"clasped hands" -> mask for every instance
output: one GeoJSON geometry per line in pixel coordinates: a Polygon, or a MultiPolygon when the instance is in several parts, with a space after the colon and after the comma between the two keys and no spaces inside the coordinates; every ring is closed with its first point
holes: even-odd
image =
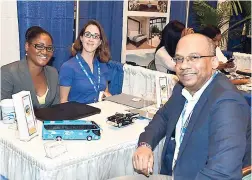
{"type": "Polygon", "coordinates": [[[235,66],[234,62],[229,62],[225,63],[226,65],[225,69],[226,68],[234,68],[235,66]]]}
{"type": "Polygon", "coordinates": [[[234,62],[228,62],[224,63],[220,61],[219,64],[218,69],[221,69],[219,70],[229,68],[234,68],[235,66],[234,62]]]}
{"type": "Polygon", "coordinates": [[[145,175],[146,176],[148,176],[153,173],[153,167],[154,157],[153,152],[149,147],[143,146],[139,146],[141,147],[138,147],[133,156],[133,166],[135,170],[145,175]]]}

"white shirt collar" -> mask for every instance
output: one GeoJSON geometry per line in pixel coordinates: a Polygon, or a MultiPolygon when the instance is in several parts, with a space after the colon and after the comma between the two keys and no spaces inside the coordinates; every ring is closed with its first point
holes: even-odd
{"type": "Polygon", "coordinates": [[[183,88],[182,90],[182,94],[186,99],[188,102],[191,101],[198,101],[200,97],[204,91],[214,78],[218,73],[218,71],[216,71],[206,83],[192,96],[186,88],[183,88]]]}
{"type": "MultiPolygon", "coordinates": [[[[182,94],[187,100],[188,101],[184,104],[187,104],[185,108],[184,117],[186,119],[189,117],[193,110],[200,97],[204,91],[214,78],[218,73],[218,71],[216,71],[206,83],[192,96],[185,88],[183,88],[182,93],[182,94]]],[[[180,140],[181,133],[181,129],[184,124],[183,125],[182,116],[182,111],[178,121],[176,125],[175,134],[176,147],[175,148],[174,157],[172,167],[174,168],[178,156],[180,145],[179,138],[180,140]]]]}

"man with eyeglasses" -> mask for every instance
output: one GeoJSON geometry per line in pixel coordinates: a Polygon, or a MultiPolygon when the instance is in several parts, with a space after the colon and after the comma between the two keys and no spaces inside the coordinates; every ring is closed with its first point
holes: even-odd
{"type": "Polygon", "coordinates": [[[173,59],[176,64],[175,69],[180,82],[174,87],[173,93],[169,100],[156,114],[139,138],[138,147],[133,157],[133,165],[135,169],[146,175],[150,175],[153,170],[153,151],[162,138],[166,137],[161,160],[161,174],[172,175],[175,180],[188,180],[195,179],[199,180],[226,179],[242,179],[242,167],[251,164],[251,160],[250,109],[246,101],[238,91],[229,81],[225,76],[217,71],[218,64],[218,60],[215,55],[215,47],[212,40],[203,35],[197,34],[190,34],[180,39],[177,46],[175,56],[173,59]]]}

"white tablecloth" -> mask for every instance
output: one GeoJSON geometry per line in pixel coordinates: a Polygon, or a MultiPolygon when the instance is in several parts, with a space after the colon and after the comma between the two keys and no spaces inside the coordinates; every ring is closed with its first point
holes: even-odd
{"type": "Polygon", "coordinates": [[[151,97],[146,97],[149,99],[156,99],[156,78],[159,77],[167,77],[168,85],[168,96],[170,97],[172,93],[173,88],[177,82],[178,80],[177,76],[170,74],[162,73],[164,72],[155,71],[141,67],[137,66],[133,66],[126,64],[123,66],[124,74],[123,84],[122,91],[123,93],[132,95],[140,97],[142,97],[142,95],[146,95],[148,94],[153,96],[151,97]]]}
{"type": "MultiPolygon", "coordinates": [[[[85,119],[94,121],[100,125],[103,130],[101,133],[101,139],[96,141],[74,140],[64,141],[67,147],[68,152],[54,159],[46,158],[43,144],[49,141],[43,141],[41,137],[41,127],[42,123],[38,120],[39,135],[27,143],[17,140],[17,132],[8,128],[9,125],[4,124],[0,121],[0,173],[11,180],[73,180],[77,179],[86,180],[103,180],[120,176],[137,174],[133,171],[132,160],[132,154],[134,153],[139,135],[143,131],[145,126],[148,124],[148,120],[136,120],[134,124],[123,128],[112,127],[106,123],[106,117],[112,115],[116,112],[124,112],[128,107],[107,101],[97,103],[93,105],[102,109],[101,113],[85,119]]],[[[157,147],[154,152],[155,159],[154,168],[154,173],[158,173],[160,169],[160,163],[161,153],[163,146],[163,140],[157,147]]]]}
{"type": "Polygon", "coordinates": [[[130,176],[127,176],[119,177],[111,179],[108,180],[172,180],[172,177],[171,176],[159,175],[151,175],[148,177],[147,177],[143,175],[134,175],[130,176]]]}
{"type": "Polygon", "coordinates": [[[234,52],[233,55],[235,58],[235,63],[237,67],[237,70],[250,69],[251,69],[252,61],[252,56],[251,54],[247,54],[243,53],[234,52]]]}

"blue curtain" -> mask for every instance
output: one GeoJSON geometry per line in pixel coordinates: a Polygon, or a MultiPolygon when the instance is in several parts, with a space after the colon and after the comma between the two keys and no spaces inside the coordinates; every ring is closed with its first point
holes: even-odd
{"type": "Polygon", "coordinates": [[[121,62],[121,57],[122,35],[122,31],[123,9],[123,1],[80,1],[79,6],[79,32],[83,27],[86,22],[90,19],[94,19],[100,22],[103,27],[106,34],[107,38],[108,39],[112,57],[112,60],[119,62],[121,62]]]}
{"type": "Polygon", "coordinates": [[[55,48],[54,56],[51,61],[50,64],[59,70],[62,64],[69,59],[70,55],[70,48],[73,41],[74,36],[73,32],[74,26],[74,1],[17,1],[18,15],[19,32],[20,46],[20,57],[24,57],[25,53],[25,47],[24,49],[25,41],[25,33],[27,29],[31,26],[36,25],[40,26],[48,31],[52,36],[54,40],[54,44],[55,48]]]}
{"type": "Polygon", "coordinates": [[[185,24],[186,18],[186,6],[187,2],[185,1],[178,1],[172,0],[170,6],[171,6],[170,9],[170,21],[173,20],[177,20],[185,24]]]}
{"type": "MultiPolygon", "coordinates": [[[[228,47],[226,48],[230,51],[237,52],[243,52],[243,46],[241,44],[242,41],[244,40],[242,36],[243,24],[241,24],[235,28],[237,32],[234,34],[236,34],[235,36],[233,35],[234,31],[233,34],[229,29],[228,43],[228,47]],[[240,35],[240,36],[238,35],[239,33],[240,35]]],[[[230,27],[239,21],[242,20],[242,16],[240,13],[237,17],[236,15],[231,16],[229,26],[230,27]]]]}
{"type": "Polygon", "coordinates": [[[109,91],[112,95],[120,94],[122,92],[123,80],[124,77],[123,64],[122,64],[119,62],[113,61],[109,61],[108,66],[110,78],[109,87],[108,85],[109,91]]]}

